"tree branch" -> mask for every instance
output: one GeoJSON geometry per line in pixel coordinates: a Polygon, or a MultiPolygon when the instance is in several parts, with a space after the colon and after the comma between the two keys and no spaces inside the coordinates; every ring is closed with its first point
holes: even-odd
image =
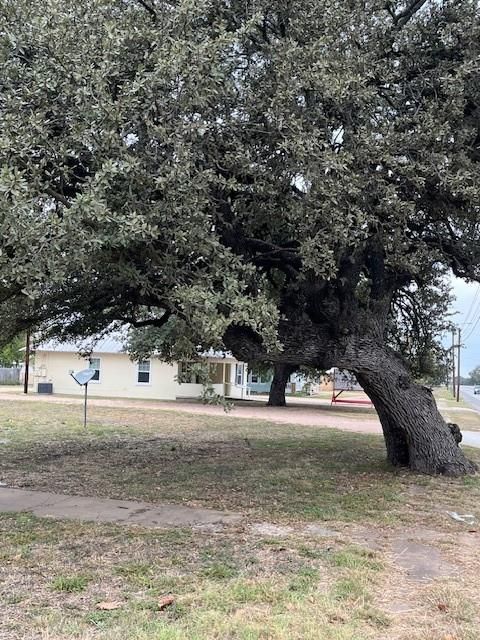
{"type": "Polygon", "coordinates": [[[385,6],[386,9],[390,15],[394,20],[395,22],[396,18],[396,15],[394,10],[391,4],[391,2],[387,2],[385,6]]]}
{"type": "Polygon", "coordinates": [[[46,194],[51,196],[52,198],[68,207],[70,206],[69,200],[62,194],[49,187],[45,187],[45,192],[46,194]]]}
{"type": "Polygon", "coordinates": [[[154,8],[145,0],[136,0],[141,6],[147,10],[147,11],[155,22],[157,19],[157,14],[154,8]]]}
{"type": "Polygon", "coordinates": [[[404,27],[417,12],[426,4],[427,0],[414,0],[400,13],[395,15],[394,18],[395,25],[400,28],[404,27]]]}
{"type": "Polygon", "coordinates": [[[153,326],[157,328],[160,328],[164,326],[170,318],[172,314],[171,311],[165,311],[161,318],[152,318],[144,320],[136,320],[135,318],[127,317],[121,317],[120,320],[131,325],[135,328],[140,328],[148,326],[153,326]]]}

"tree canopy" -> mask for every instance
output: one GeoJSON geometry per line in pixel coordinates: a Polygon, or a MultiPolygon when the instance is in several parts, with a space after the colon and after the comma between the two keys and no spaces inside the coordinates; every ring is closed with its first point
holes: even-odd
{"type": "Polygon", "coordinates": [[[28,1],[5,2],[2,18],[2,137],[0,149],[3,223],[2,282],[4,300],[14,295],[53,301],[59,318],[74,328],[82,313],[101,315],[101,325],[112,319],[138,320],[160,316],[172,308],[191,323],[221,339],[226,321],[246,322],[261,330],[279,297],[287,297],[291,288],[321,300],[327,315],[340,313],[338,297],[354,298],[356,306],[368,305],[394,285],[428,277],[435,261],[452,267],[459,276],[478,276],[478,68],[475,64],[479,44],[477,2],[412,2],[410,7],[381,2],[277,2],[151,2],[89,0],[83,3],[48,0],[40,11],[28,1]]]}
{"type": "Polygon", "coordinates": [[[333,1],[141,0],[46,0],[40,8],[25,0],[4,2],[0,33],[1,94],[0,179],[1,250],[0,321],[5,337],[33,323],[51,335],[70,337],[103,330],[115,322],[161,327],[173,316],[185,327],[182,336],[192,345],[227,346],[246,359],[328,368],[335,364],[355,371],[380,412],[390,461],[424,471],[460,473],[470,470],[426,392],[410,383],[401,361],[384,346],[392,301],[402,287],[425,287],[439,271],[452,270],[458,277],[480,278],[479,156],[480,89],[478,60],[480,35],[478,0],[333,1]],[[429,444],[419,430],[415,403],[425,407],[429,444]],[[386,397],[390,391],[407,415],[399,425],[400,408],[386,397]]]}

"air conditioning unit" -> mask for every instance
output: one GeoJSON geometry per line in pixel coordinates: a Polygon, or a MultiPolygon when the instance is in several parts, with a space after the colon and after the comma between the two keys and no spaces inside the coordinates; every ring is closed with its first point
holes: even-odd
{"type": "Polygon", "coordinates": [[[53,392],[53,384],[51,383],[38,383],[37,388],[38,395],[39,394],[52,394],[53,392]]]}

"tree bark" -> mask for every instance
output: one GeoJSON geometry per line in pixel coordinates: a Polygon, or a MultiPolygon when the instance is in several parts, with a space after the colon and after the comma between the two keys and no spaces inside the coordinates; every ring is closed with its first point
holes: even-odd
{"type": "Polygon", "coordinates": [[[286,406],[285,389],[290,376],[296,369],[297,367],[283,363],[276,363],[274,366],[274,374],[269,394],[269,398],[267,406],[286,406]]]}
{"type": "Polygon", "coordinates": [[[407,466],[415,472],[437,475],[458,476],[474,473],[477,469],[476,465],[467,459],[459,446],[452,430],[439,413],[431,390],[425,387],[412,382],[403,364],[396,354],[387,349],[370,346],[368,356],[359,357],[359,361],[368,359],[368,367],[357,364],[353,369],[361,385],[374,404],[380,419],[384,435],[389,463],[398,466],[407,466]]]}

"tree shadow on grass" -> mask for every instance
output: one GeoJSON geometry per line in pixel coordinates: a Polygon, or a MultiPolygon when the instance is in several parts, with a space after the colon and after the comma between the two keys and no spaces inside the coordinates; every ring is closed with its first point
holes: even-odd
{"type": "Polygon", "coordinates": [[[267,437],[239,437],[233,433],[228,437],[211,441],[203,441],[166,437],[121,437],[89,440],[72,438],[45,443],[31,444],[16,448],[2,465],[2,474],[8,484],[53,492],[130,499],[139,499],[160,503],[188,503],[219,509],[227,509],[249,513],[253,517],[356,520],[383,519],[399,498],[398,476],[386,466],[383,443],[379,437],[328,430],[311,436],[267,437]]]}

